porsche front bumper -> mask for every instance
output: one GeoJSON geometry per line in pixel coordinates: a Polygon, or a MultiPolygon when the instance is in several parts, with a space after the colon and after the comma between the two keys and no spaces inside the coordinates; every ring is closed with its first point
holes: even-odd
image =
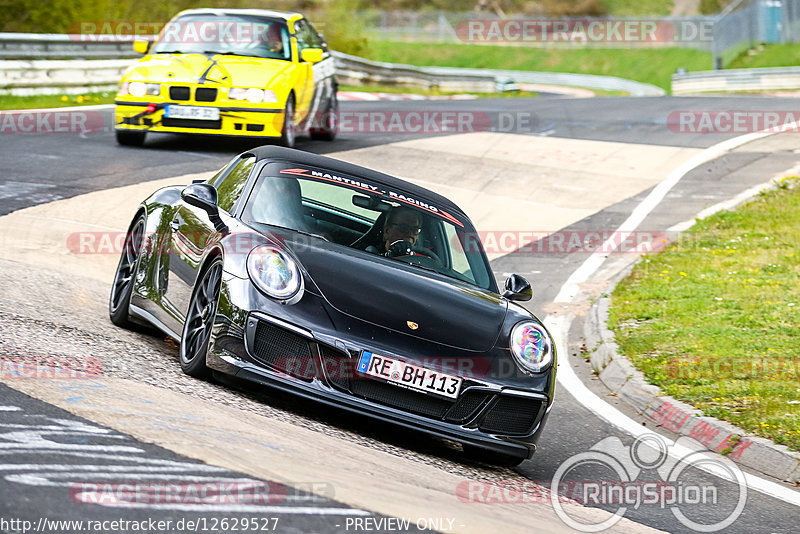
{"type": "Polygon", "coordinates": [[[270,302],[251,287],[249,281],[230,279],[223,286],[218,315],[207,360],[211,369],[322,402],[329,405],[445,438],[520,458],[530,458],[545,424],[552,401],[546,391],[503,386],[495,380],[484,380],[466,377],[457,399],[449,399],[404,388],[357,373],[356,363],[362,350],[381,350],[364,339],[344,336],[323,327],[311,316],[307,321],[304,313],[318,306],[313,304],[304,311],[295,309],[292,314],[281,313],[297,306],[262,307],[257,304],[270,302]]]}

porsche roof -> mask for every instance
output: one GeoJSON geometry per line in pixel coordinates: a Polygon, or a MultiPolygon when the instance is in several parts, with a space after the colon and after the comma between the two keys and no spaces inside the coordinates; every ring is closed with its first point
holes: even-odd
{"type": "Polygon", "coordinates": [[[324,156],[298,150],[272,145],[268,145],[253,149],[247,152],[256,156],[257,160],[268,159],[289,161],[356,177],[367,178],[395,189],[402,190],[413,196],[425,198],[435,202],[438,206],[452,210],[466,218],[466,214],[455,204],[447,198],[432,191],[409,182],[384,173],[324,156]]]}

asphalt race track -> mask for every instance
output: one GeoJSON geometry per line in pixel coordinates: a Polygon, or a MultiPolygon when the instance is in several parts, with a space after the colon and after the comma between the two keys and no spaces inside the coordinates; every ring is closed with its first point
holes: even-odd
{"type": "MultiPolygon", "coordinates": [[[[70,380],[15,378],[4,371],[0,379],[0,508],[3,532],[70,532],[81,528],[42,520],[103,520],[95,532],[136,531],[417,532],[570,532],[576,529],[558,518],[549,500],[534,495],[536,486],[548,487],[561,466],[605,439],[615,436],[622,447],[635,445],[632,437],[601,419],[562,385],[536,455],[512,471],[467,462],[455,445],[242,383],[218,384],[193,380],[180,373],[175,343],[148,332],[129,332],[111,326],[105,309],[116,254],[71,255],[62,237],[81,230],[112,231],[122,229],[132,214],[118,206],[133,206],[159,183],[214,171],[253,142],[152,135],[141,149],[118,146],[109,127],[92,133],[0,133],[0,354],[4,359],[70,357],[96,361],[96,375],[70,380]],[[168,480],[180,491],[207,482],[217,501],[193,505],[138,497],[132,505],[112,490],[124,484],[157,485],[168,480]],[[470,483],[525,489],[528,500],[515,493],[490,504],[470,501],[462,490],[470,483]],[[224,500],[231,487],[243,491],[252,501],[224,500]],[[162,526],[120,525],[111,521],[164,522],[162,526]]],[[[703,133],[677,127],[676,111],[792,111],[796,100],[767,97],[635,98],[568,99],[543,97],[536,99],[438,101],[342,102],[343,113],[461,112],[480,119],[480,131],[406,132],[346,130],[333,144],[299,138],[298,149],[329,154],[415,180],[456,200],[481,230],[492,231],[499,244],[488,248],[498,280],[516,272],[530,279],[535,291],[530,307],[541,317],[565,312],[552,302],[569,276],[587,258],[585,252],[562,248],[514,254],[521,232],[543,233],[615,229],[668,173],[703,150],[746,132],[703,133]],[[502,242],[501,233],[518,237],[502,242]]],[[[680,508],[651,504],[628,508],[612,532],[695,532],[687,518],[705,526],[736,516],[723,532],[796,533],[798,490],[773,479],[773,487],[794,494],[794,503],[776,492],[758,491],[691,467],[684,473],[683,485],[715,489],[715,504],[683,503],[680,508]]],[[[662,231],[800,164],[800,135],[783,133],[743,145],[689,171],[641,224],[641,230],[662,231]]],[[[567,352],[559,355],[593,392],[642,425],[651,424],[606,392],[580,354],[582,321],[574,321],[567,352]]],[[[561,509],[587,526],[607,519],[620,505],[599,503],[589,508],[567,503],[561,509]]],[[[637,255],[620,253],[612,256],[584,289],[589,295],[637,255]]],[[[615,480],[606,465],[583,465],[576,475],[582,481],[615,480]]],[[[654,465],[643,465],[638,481],[660,481],[654,465]]],[[[93,110],[106,127],[111,123],[111,109],[93,110]]],[[[677,437],[662,428],[652,429],[669,441],[677,437]]]]}

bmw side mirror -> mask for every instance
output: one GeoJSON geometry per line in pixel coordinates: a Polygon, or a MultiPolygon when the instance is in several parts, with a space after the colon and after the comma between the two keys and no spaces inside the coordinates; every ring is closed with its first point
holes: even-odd
{"type": "Polygon", "coordinates": [[[137,39],[133,41],[133,48],[137,53],[145,55],[149,50],[151,44],[149,40],[143,39],[137,39]]]}
{"type": "Polygon", "coordinates": [[[505,282],[505,290],[501,297],[514,301],[527,301],[531,299],[533,295],[533,291],[529,282],[523,277],[513,273],[505,282]]]}
{"type": "Polygon", "coordinates": [[[218,196],[216,188],[206,183],[200,183],[198,184],[192,184],[184,188],[181,193],[181,198],[187,203],[193,206],[203,209],[211,215],[218,214],[218,196]]]}
{"type": "Polygon", "coordinates": [[[302,50],[301,55],[302,61],[310,63],[317,63],[323,60],[323,50],[318,48],[309,48],[302,50]]]}

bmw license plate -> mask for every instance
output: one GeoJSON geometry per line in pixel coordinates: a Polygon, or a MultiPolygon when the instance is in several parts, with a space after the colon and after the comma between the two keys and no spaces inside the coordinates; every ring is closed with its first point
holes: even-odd
{"type": "Polygon", "coordinates": [[[461,378],[428,369],[399,360],[367,351],[362,351],[357,368],[358,372],[390,382],[407,388],[452,398],[457,398],[463,381],[461,378]]]}
{"type": "Polygon", "coordinates": [[[167,105],[165,111],[164,116],[168,118],[194,119],[199,120],[218,120],[220,116],[220,112],[218,108],[193,106],[167,105]]]}

